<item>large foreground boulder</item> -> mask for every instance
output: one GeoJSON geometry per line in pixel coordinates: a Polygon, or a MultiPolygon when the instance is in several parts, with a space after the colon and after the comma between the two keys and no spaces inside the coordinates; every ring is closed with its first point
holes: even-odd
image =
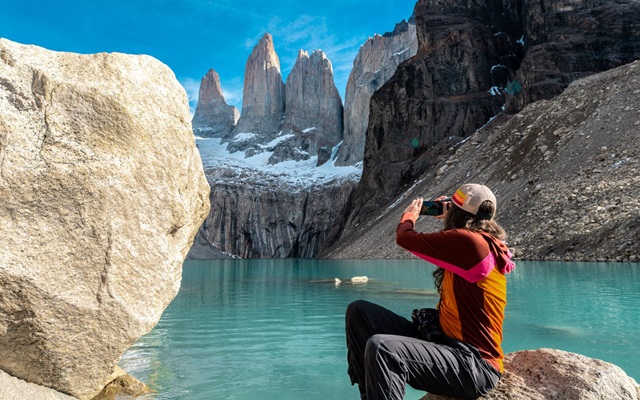
{"type": "Polygon", "coordinates": [[[93,55],[61,53],[0,39],[0,216],[0,368],[12,376],[83,399],[97,395],[108,380],[120,357],[139,337],[152,329],[180,287],[182,262],[201,223],[209,212],[208,187],[192,134],[187,96],[170,69],[151,57],[101,53],[93,55]]]}
{"type": "MultiPolygon", "coordinates": [[[[489,393],[480,399],[487,400],[634,400],[640,398],[640,387],[635,380],[627,375],[621,368],[609,363],[577,354],[553,349],[539,349],[513,352],[505,357],[505,374],[497,386],[489,393]]],[[[421,400],[455,400],[454,398],[429,394],[421,400]]]]}

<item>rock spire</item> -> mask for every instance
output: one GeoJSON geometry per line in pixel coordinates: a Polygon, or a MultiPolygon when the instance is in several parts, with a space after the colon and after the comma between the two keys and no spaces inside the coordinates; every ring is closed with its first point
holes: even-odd
{"type": "Polygon", "coordinates": [[[273,139],[279,130],[285,109],[285,85],[282,78],[279,59],[274,48],[272,36],[267,32],[254,48],[246,64],[245,70],[242,111],[240,119],[230,135],[230,141],[229,150],[244,150],[258,143],[263,144],[273,139]]]}
{"type": "Polygon", "coordinates": [[[202,79],[200,86],[197,107],[192,122],[193,130],[195,134],[207,137],[223,137],[228,136],[236,124],[239,118],[239,111],[234,107],[227,104],[222,92],[219,75],[215,70],[210,69],[202,79]]]}

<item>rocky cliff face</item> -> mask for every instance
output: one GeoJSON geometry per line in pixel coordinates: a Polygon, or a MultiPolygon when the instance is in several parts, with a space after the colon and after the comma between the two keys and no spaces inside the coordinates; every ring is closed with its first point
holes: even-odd
{"type": "Polygon", "coordinates": [[[399,64],[416,54],[418,46],[415,23],[403,21],[396,25],[394,30],[381,36],[377,35],[365,42],[360,49],[354,61],[345,92],[344,117],[344,139],[338,154],[337,165],[353,165],[364,160],[365,135],[369,119],[369,104],[373,93],[377,90],[393,76],[399,64]]]}
{"type": "Polygon", "coordinates": [[[439,156],[446,153],[451,144],[473,133],[502,110],[506,99],[513,95],[509,102],[510,109],[517,109],[530,102],[549,97],[547,91],[537,89],[550,85],[561,89],[577,77],[640,57],[639,3],[632,1],[605,1],[576,3],[571,1],[524,1],[516,9],[511,2],[422,0],[414,7],[419,48],[416,56],[399,66],[395,75],[372,96],[362,179],[354,195],[354,209],[345,219],[347,232],[369,221],[371,216],[395,198],[427,170],[434,167],[439,156]],[[564,38],[570,39],[571,48],[560,44],[564,38]],[[602,42],[611,44],[611,48],[603,49],[602,42]]]}
{"type": "Polygon", "coordinates": [[[280,70],[280,63],[274,48],[272,36],[266,33],[253,50],[247,62],[245,70],[242,112],[239,121],[229,136],[224,139],[230,141],[228,148],[231,151],[246,151],[250,148],[249,156],[261,151],[260,145],[264,145],[274,139],[280,130],[285,106],[285,87],[280,70]]]}
{"type": "Polygon", "coordinates": [[[102,390],[123,352],[142,335],[150,332],[180,287],[182,263],[194,237],[209,209],[207,185],[189,121],[190,117],[187,96],[170,69],[151,57],[104,53],[92,55],[53,52],[0,39],[0,237],[0,368],[12,376],[83,399],[92,398],[102,390]]]}
{"type": "Polygon", "coordinates": [[[520,89],[507,98],[507,110],[515,113],[527,104],[540,99],[550,99],[563,91],[573,80],[629,63],[640,58],[640,2],[624,0],[592,0],[577,2],[562,0],[529,1],[518,20],[523,32],[522,41],[524,48],[524,56],[514,82],[520,89]]]}
{"type": "MultiPolygon", "coordinates": [[[[432,164],[413,181],[407,183],[402,194],[394,197],[351,231],[344,234],[339,244],[321,255],[332,258],[405,258],[411,255],[395,245],[395,231],[399,218],[411,199],[421,196],[432,197],[451,193],[464,182],[483,183],[492,188],[498,199],[498,220],[509,233],[508,243],[519,259],[578,261],[640,261],[640,199],[631,194],[640,192],[640,143],[637,139],[640,125],[640,60],[631,64],[575,81],[555,99],[538,101],[527,106],[516,115],[503,114],[468,138],[432,153],[432,164]]],[[[431,231],[443,228],[441,222],[432,218],[420,218],[417,224],[417,230],[431,231]]]]}
{"type": "Polygon", "coordinates": [[[199,90],[198,102],[194,116],[192,120],[192,125],[194,134],[209,137],[224,137],[229,135],[235,126],[239,118],[239,112],[235,107],[227,105],[222,92],[219,75],[211,68],[202,79],[199,90]]]}
{"type": "MultiPolygon", "coordinates": [[[[221,158],[228,157],[225,150],[213,150],[217,157],[208,157],[207,143],[200,144],[211,187],[212,211],[199,233],[189,256],[195,258],[218,258],[232,256],[253,257],[314,257],[326,242],[335,240],[342,215],[360,171],[352,168],[349,178],[323,179],[321,185],[316,182],[317,176],[326,174],[327,170],[300,174],[306,182],[288,183],[286,176],[300,172],[300,165],[291,162],[315,161],[315,167],[333,164],[336,146],[342,140],[343,120],[355,124],[359,133],[346,140],[341,152],[347,166],[361,160],[366,116],[370,94],[389,78],[399,63],[414,54],[417,43],[414,24],[403,22],[391,33],[368,40],[355,65],[359,72],[352,75],[347,97],[353,99],[351,117],[344,119],[341,100],[334,82],[332,65],[321,50],[310,55],[301,50],[285,85],[286,93],[280,97],[279,67],[270,34],[266,35],[256,47],[247,63],[243,112],[239,122],[231,134],[223,139],[229,151],[244,153],[239,165],[231,166],[221,158]],[[276,77],[265,74],[264,65],[278,66],[276,77]],[[284,108],[266,111],[265,104],[279,104],[280,99],[284,102],[284,108]],[[259,171],[265,165],[270,165],[271,171],[259,171]],[[351,154],[350,147],[357,153],[351,154]]],[[[270,73],[276,70],[267,68],[270,73]]]]}
{"type": "MultiPolygon", "coordinates": [[[[243,258],[314,258],[331,235],[335,233],[335,222],[340,216],[356,183],[352,178],[336,178],[309,184],[282,181],[283,177],[276,173],[258,173],[254,171],[235,168],[222,168],[218,167],[207,172],[212,189],[210,197],[211,211],[198,233],[202,236],[202,242],[194,244],[194,254],[212,249],[243,258]]],[[[300,172],[302,180],[308,179],[300,172]]]]}
{"type": "MultiPolygon", "coordinates": [[[[496,387],[486,395],[478,398],[484,400],[550,400],[581,399],[586,400],[619,399],[637,400],[640,395],[640,387],[637,382],[618,367],[609,363],[577,354],[553,349],[536,349],[519,351],[505,355],[505,373],[496,387]]],[[[457,400],[451,397],[428,394],[420,400],[457,400]]]]}
{"type": "Polygon", "coordinates": [[[318,151],[322,149],[330,154],[332,148],[341,141],[343,129],[343,112],[342,101],[334,82],[332,65],[323,52],[319,50],[314,51],[310,57],[305,51],[300,50],[296,63],[286,80],[286,95],[285,116],[280,135],[287,138],[275,145],[274,152],[269,161],[271,164],[286,160],[299,160],[318,155],[318,151]]]}

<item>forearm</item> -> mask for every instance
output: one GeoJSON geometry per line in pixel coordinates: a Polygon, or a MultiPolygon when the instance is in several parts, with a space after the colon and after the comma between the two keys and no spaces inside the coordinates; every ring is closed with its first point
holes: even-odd
{"type": "Polygon", "coordinates": [[[397,227],[396,232],[396,243],[401,247],[407,250],[417,250],[416,245],[416,237],[418,234],[414,229],[414,221],[409,218],[405,219],[403,215],[402,220],[397,227]]]}

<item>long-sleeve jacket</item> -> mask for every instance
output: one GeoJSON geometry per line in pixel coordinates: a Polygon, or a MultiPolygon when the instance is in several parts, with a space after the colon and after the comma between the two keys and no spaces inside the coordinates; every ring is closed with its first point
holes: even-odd
{"type": "Polygon", "coordinates": [[[428,261],[445,270],[440,293],[439,314],[441,328],[446,335],[472,345],[479,350],[483,358],[491,363],[498,371],[503,372],[502,328],[506,303],[506,276],[514,267],[510,253],[505,243],[488,234],[467,229],[454,229],[430,233],[419,233],[414,230],[414,221],[410,218],[403,218],[397,229],[396,238],[399,245],[419,257],[428,261]]]}

